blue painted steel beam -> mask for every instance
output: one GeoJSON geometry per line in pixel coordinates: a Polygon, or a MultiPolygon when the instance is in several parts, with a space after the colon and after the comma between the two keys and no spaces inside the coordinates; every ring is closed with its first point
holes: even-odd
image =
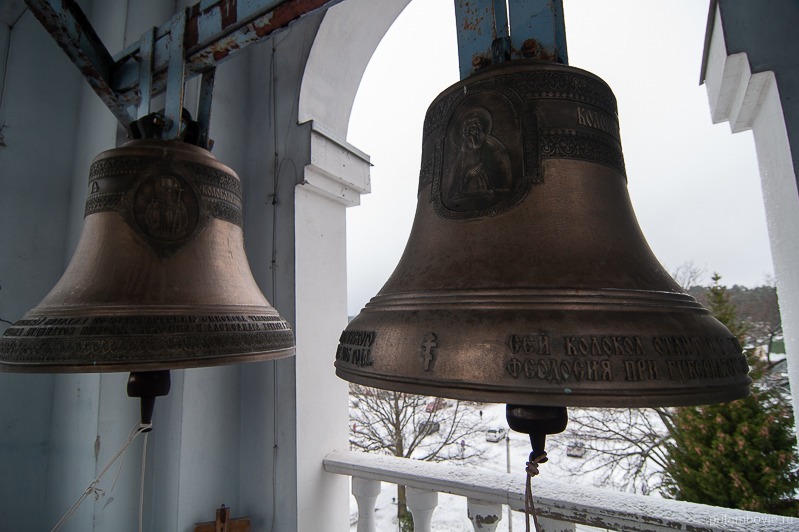
{"type": "Polygon", "coordinates": [[[209,130],[211,117],[213,90],[215,79],[216,68],[204,72],[201,79],[197,118],[197,122],[200,128],[198,145],[206,148],[210,150],[214,142],[209,138],[209,130]]]}
{"type": "Polygon", "coordinates": [[[140,51],[139,80],[139,89],[142,96],[138,106],[137,118],[142,118],[151,112],[152,74],[153,50],[155,34],[155,28],[151,28],[141,36],[139,45],[140,51]]]}
{"type": "MultiPolygon", "coordinates": [[[[304,15],[331,7],[343,0],[204,0],[188,8],[185,39],[185,70],[186,80],[199,75],[234,56],[249,45],[262,41],[304,15]]],[[[140,50],[137,42],[115,56],[116,66],[112,80],[114,89],[125,102],[138,102],[138,65],[140,50]]],[[[164,92],[166,84],[166,72],[169,61],[168,36],[171,30],[171,20],[156,29],[153,59],[153,95],[164,92]]]]}
{"type": "Polygon", "coordinates": [[[461,79],[470,75],[476,70],[492,63],[491,45],[498,36],[495,20],[495,11],[494,0],[455,0],[455,7],[458,49],[461,79]]]}
{"type": "MultiPolygon", "coordinates": [[[[170,36],[173,20],[154,30],[152,41],[147,35],[113,58],[99,38],[75,0],[26,0],[27,5],[40,22],[78,68],[101,99],[127,129],[134,118],[130,111],[132,106],[139,106],[138,113],[146,112],[148,104],[141,104],[141,83],[145,94],[154,97],[167,89],[167,72],[170,61],[170,36]],[[140,73],[140,65],[150,63],[151,75],[140,73]]],[[[183,59],[185,79],[200,75],[233,56],[247,46],[267,39],[273,34],[303,16],[332,6],[343,0],[203,0],[186,10],[183,59]]]]}
{"type": "Polygon", "coordinates": [[[171,30],[169,36],[169,50],[168,77],[165,100],[165,115],[167,127],[162,138],[169,140],[178,140],[182,131],[183,119],[182,113],[183,109],[185,74],[184,63],[184,49],[186,22],[186,13],[185,9],[177,12],[171,19],[171,30]]]}
{"type": "Polygon", "coordinates": [[[127,128],[133,117],[128,110],[128,104],[119,100],[111,86],[112,74],[115,66],[115,62],[87,19],[74,0],[26,0],[27,5],[42,25],[51,35],[84,76],[94,90],[119,121],[127,128]]]}
{"type": "Polygon", "coordinates": [[[491,64],[516,59],[529,58],[568,64],[562,0],[506,0],[495,0],[454,0],[456,18],[460,74],[462,79],[491,64]]]}
{"type": "Polygon", "coordinates": [[[519,51],[522,57],[526,54],[536,54],[530,42],[525,46],[526,41],[534,40],[541,48],[542,59],[561,63],[568,64],[564,17],[562,0],[508,0],[511,34],[511,48],[519,51]]]}

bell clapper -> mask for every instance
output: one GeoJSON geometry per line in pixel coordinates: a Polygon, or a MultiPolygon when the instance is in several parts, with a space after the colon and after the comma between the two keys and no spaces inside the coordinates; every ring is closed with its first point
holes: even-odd
{"type": "Polygon", "coordinates": [[[546,462],[548,458],[545,450],[546,436],[550,434],[557,434],[564,431],[568,422],[567,408],[560,406],[556,407],[548,406],[518,405],[507,404],[506,409],[506,418],[510,428],[515,431],[529,435],[532,449],[526,467],[525,513],[528,519],[527,528],[529,532],[529,516],[532,515],[537,531],[539,528],[535,513],[531,489],[531,479],[538,474],[538,464],[546,462]]]}
{"type": "Polygon", "coordinates": [[[142,432],[149,432],[152,428],[152,420],[155,402],[156,397],[168,395],[171,385],[170,370],[160,370],[156,371],[131,371],[127,386],[127,393],[129,397],[139,397],[141,402],[141,426],[148,426],[142,432]]]}
{"type": "Polygon", "coordinates": [[[547,461],[545,448],[546,436],[550,434],[558,434],[565,430],[568,420],[568,415],[565,407],[518,405],[507,404],[506,409],[506,418],[511,429],[515,431],[529,435],[532,447],[531,460],[536,459],[539,464],[547,461]]]}

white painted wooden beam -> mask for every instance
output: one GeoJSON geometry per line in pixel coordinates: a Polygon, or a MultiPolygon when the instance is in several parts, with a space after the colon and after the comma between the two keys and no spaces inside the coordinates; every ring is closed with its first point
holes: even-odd
{"type": "MultiPolygon", "coordinates": [[[[539,516],[548,519],[571,522],[616,530],[662,532],[680,530],[701,530],[705,532],[770,532],[776,530],[799,530],[799,519],[716,507],[558,482],[535,478],[532,483],[535,506],[539,516]]],[[[336,451],[326,455],[323,468],[328,472],[453,494],[496,504],[507,504],[517,511],[524,510],[525,480],[524,474],[510,474],[441,463],[436,463],[351,451],[336,451]]]]}

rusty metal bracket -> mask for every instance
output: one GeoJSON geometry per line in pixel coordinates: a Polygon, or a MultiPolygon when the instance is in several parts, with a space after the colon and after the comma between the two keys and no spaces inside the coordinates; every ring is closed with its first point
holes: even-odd
{"type": "Polygon", "coordinates": [[[461,80],[489,65],[515,59],[529,58],[568,64],[562,0],[496,0],[455,0],[455,8],[461,80]]]}
{"type": "Polygon", "coordinates": [[[27,5],[42,25],[78,68],[101,99],[123,126],[127,127],[133,117],[128,110],[128,104],[120,100],[112,86],[112,77],[115,66],[115,62],[84,14],[74,0],[26,0],[27,5]]]}
{"type": "Polygon", "coordinates": [[[532,47],[534,55],[537,47],[540,55],[532,57],[539,59],[564,64],[568,64],[563,5],[563,0],[508,0],[509,16],[511,31],[511,46],[521,58],[528,58],[532,47]]]}
{"type": "Polygon", "coordinates": [[[186,9],[178,11],[171,19],[171,30],[169,36],[169,51],[168,78],[166,89],[165,117],[167,126],[162,138],[169,140],[180,140],[183,127],[183,106],[185,87],[184,40],[186,25],[186,9]]]}
{"type": "MultiPolygon", "coordinates": [[[[113,57],[106,48],[75,0],[25,0],[31,11],[78,68],[101,99],[130,134],[132,120],[151,115],[150,99],[164,92],[168,93],[166,114],[168,130],[166,136],[174,138],[180,135],[181,112],[175,110],[177,101],[182,107],[183,83],[190,78],[208,72],[246,47],[266,39],[302,16],[328,8],[343,0],[204,0],[178,13],[169,21],[145,33],[138,41],[113,57]]],[[[198,113],[210,120],[210,96],[206,95],[205,109],[198,113]]],[[[203,84],[203,91],[213,86],[211,75],[203,84]]],[[[201,130],[208,130],[208,123],[201,125],[201,130]]]]}
{"type": "Polygon", "coordinates": [[[152,28],[141,35],[140,42],[139,89],[141,95],[138,108],[137,117],[141,118],[151,113],[152,74],[153,52],[155,34],[155,28],[152,28]]]}

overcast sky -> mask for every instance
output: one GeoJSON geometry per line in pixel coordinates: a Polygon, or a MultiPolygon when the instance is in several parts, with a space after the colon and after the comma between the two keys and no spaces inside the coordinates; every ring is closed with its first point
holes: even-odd
{"type": "MultiPolygon", "coordinates": [[[[732,134],[727,123],[712,125],[706,91],[699,81],[708,5],[708,0],[564,0],[569,64],[592,72],[607,81],[617,98],[629,193],[640,225],[653,252],[669,272],[688,262],[704,270],[706,283],[713,272],[721,273],[724,284],[761,285],[772,271],[756,156],[751,132],[732,134]]],[[[354,315],[376,294],[393,271],[408,238],[416,204],[423,120],[427,107],[440,92],[459,80],[453,0],[413,0],[380,43],[362,80],[351,118],[348,141],[372,156],[372,194],[362,196],[361,205],[347,210],[349,315],[354,315]]]]}

